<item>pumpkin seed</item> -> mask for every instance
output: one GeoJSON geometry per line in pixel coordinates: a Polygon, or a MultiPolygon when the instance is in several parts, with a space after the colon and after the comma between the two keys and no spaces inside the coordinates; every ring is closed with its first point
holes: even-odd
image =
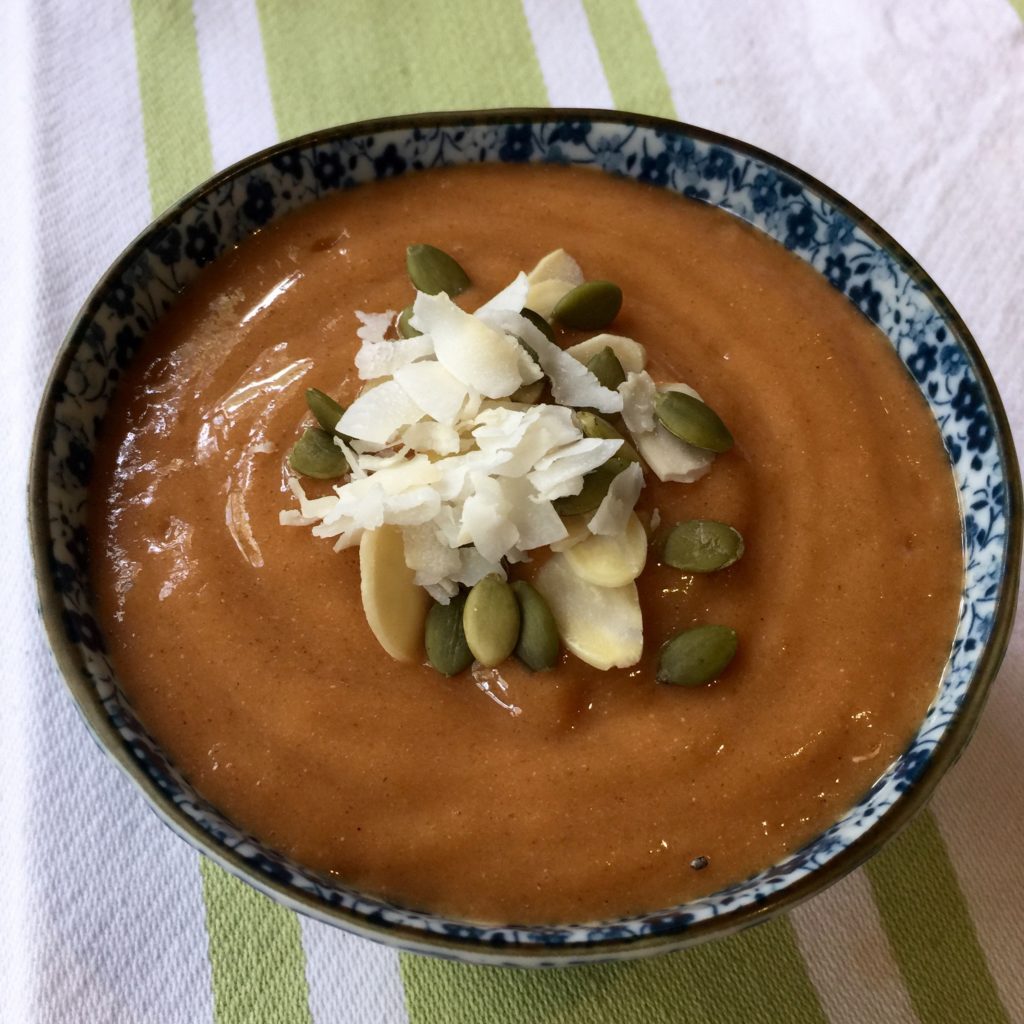
{"type": "Polygon", "coordinates": [[[632,462],[639,461],[639,457],[633,446],[605,419],[593,411],[587,410],[575,410],[575,418],[584,436],[592,438],[609,439],[620,439],[624,442],[615,455],[632,462]]]}
{"type": "Polygon", "coordinates": [[[602,386],[614,391],[626,380],[626,374],[618,358],[610,347],[605,347],[586,363],[586,369],[594,375],[602,386]]]}
{"type": "Polygon", "coordinates": [[[349,470],[347,461],[343,453],[333,442],[333,435],[320,427],[310,427],[305,431],[288,456],[289,465],[296,472],[302,475],[318,479],[334,479],[345,475],[349,470]]]}
{"type": "Polygon", "coordinates": [[[344,412],[344,408],[324,392],[315,388],[309,388],[306,392],[306,400],[309,408],[322,428],[330,434],[334,433],[337,425],[344,412]]]}
{"type": "Polygon", "coordinates": [[[629,466],[630,460],[616,453],[603,464],[584,476],[582,489],[578,494],[564,496],[554,500],[553,507],[560,516],[577,515],[596,510],[605,497],[614,478],[629,466]]]}
{"type": "Polygon", "coordinates": [[[548,340],[554,343],[556,341],[553,329],[547,320],[541,315],[532,309],[524,307],[519,314],[529,321],[548,338],[548,340]]]}
{"type": "Polygon", "coordinates": [[[434,295],[443,292],[452,298],[460,294],[470,286],[470,279],[461,266],[449,255],[436,247],[425,244],[414,244],[407,248],[406,264],[409,276],[416,289],[427,294],[434,295]]]}
{"type": "Polygon", "coordinates": [[[510,402],[526,405],[531,405],[536,403],[540,398],[543,392],[545,385],[545,380],[541,379],[532,383],[523,385],[509,396],[510,402]]]}
{"type": "Polygon", "coordinates": [[[611,323],[620,310],[622,303],[622,290],[612,282],[600,280],[586,282],[574,288],[557,303],[552,311],[552,319],[568,327],[583,330],[599,330],[611,323]]]}
{"type": "Polygon", "coordinates": [[[664,546],[663,561],[672,567],[691,573],[705,573],[717,571],[734,564],[744,553],[744,542],[739,532],[727,524],[711,520],[691,520],[677,524],[667,536],[664,546]]]}
{"type": "Polygon", "coordinates": [[[715,412],[702,401],[681,391],[663,391],[655,396],[655,414],[660,423],[670,432],[680,439],[699,448],[722,454],[731,449],[734,443],[731,433],[715,412]]]}
{"type": "Polygon", "coordinates": [[[519,606],[512,588],[496,574],[490,574],[482,579],[470,590],[463,610],[463,627],[467,644],[474,657],[489,669],[502,663],[515,649],[520,631],[520,613],[519,606]]]}
{"type": "Polygon", "coordinates": [[[409,305],[403,310],[398,319],[397,327],[399,335],[405,339],[416,337],[423,333],[411,325],[410,320],[413,314],[413,306],[409,305]]]}
{"type": "Polygon", "coordinates": [[[467,595],[463,592],[453,597],[447,605],[435,603],[427,614],[425,626],[425,647],[429,662],[436,670],[447,676],[456,675],[469,667],[473,660],[473,656],[466,641],[463,625],[463,614],[467,595]]]}
{"type": "Polygon", "coordinates": [[[684,686],[697,686],[715,679],[725,670],[735,655],[738,645],[737,634],[732,628],[719,625],[703,625],[680,631],[662,645],[658,658],[657,681],[684,686]]]}
{"type": "Polygon", "coordinates": [[[518,641],[515,648],[515,654],[531,671],[541,671],[552,668],[557,662],[560,654],[560,643],[556,623],[547,602],[533,586],[525,581],[519,580],[511,584],[519,606],[521,625],[518,641]]]}

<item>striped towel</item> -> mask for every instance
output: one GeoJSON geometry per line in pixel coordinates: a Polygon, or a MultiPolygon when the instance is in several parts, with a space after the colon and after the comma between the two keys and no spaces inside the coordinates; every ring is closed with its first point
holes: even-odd
{"type": "Polygon", "coordinates": [[[333,123],[414,110],[543,104],[613,106],[682,118],[759,144],[810,171],[874,216],[914,253],[947,291],[983,345],[1020,437],[1024,438],[1024,370],[1017,349],[1024,325],[1019,286],[1024,225],[1024,27],[1009,0],[878,0],[864,2],[666,0],[98,0],[6,0],[0,6],[0,147],[6,179],[0,219],[0,311],[6,366],[0,377],[3,449],[2,598],[4,683],[0,708],[0,1019],[7,1024],[118,1022],[172,1024],[265,1022],[616,1022],[1024,1022],[1024,633],[1019,627],[977,737],[914,826],[864,868],[792,914],[727,941],[651,961],[540,973],[461,966],[392,952],[288,913],[215,868],[160,826],[131,786],[91,743],[50,663],[37,622],[22,516],[25,460],[36,403],[59,340],[95,278],[151,216],[213,171],[273,141],[333,123]]]}

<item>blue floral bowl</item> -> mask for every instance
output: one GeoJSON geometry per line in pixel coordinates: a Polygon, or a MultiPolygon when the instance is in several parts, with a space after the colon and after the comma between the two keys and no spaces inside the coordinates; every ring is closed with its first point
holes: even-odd
{"type": "Polygon", "coordinates": [[[72,326],[45,391],[32,453],[30,516],[42,614],[56,658],[82,714],[101,746],[123,767],[169,827],[216,862],[280,902],[318,919],[405,949],[478,962],[540,966],[648,955],[730,933],[791,907],[857,867],[908,822],[965,746],[1005,650],[1013,616],[1021,553],[1021,480],[1004,411],[979,350],[955,310],[915,261],[865,215],[801,171],[751,146],[672,121],[604,111],[515,110],[412,116],[340,127],[273,147],[226,170],[181,200],[143,233],[104,276],[72,326]],[[907,750],[843,818],[797,853],[750,879],[686,904],[628,918],[548,927],[486,926],[447,919],[375,900],[293,862],[238,829],[190,786],[150,738],[122,695],[95,618],[86,564],[86,501],[96,433],[119,379],[157,319],[209,262],[266,223],[338,189],[431,167],[480,161],[574,163],[647,182],[727,210],[796,252],[883,330],[920,387],[941,429],[957,481],[962,508],[965,576],[961,615],[939,692],[907,750]]]}

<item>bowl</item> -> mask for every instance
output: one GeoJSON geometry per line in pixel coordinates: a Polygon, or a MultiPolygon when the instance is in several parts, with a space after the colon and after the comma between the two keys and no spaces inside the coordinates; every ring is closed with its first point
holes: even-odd
{"type": "Polygon", "coordinates": [[[363,936],[409,950],[482,963],[542,966],[645,956],[726,935],[792,907],[855,868],[906,825],[962,750],[974,728],[1005,649],[1014,612],[1021,552],[1021,480],[1004,410],[978,347],[945,296],[911,257],[863,213],[803,172],[759,149],[702,129],[671,121],[609,111],[541,109],[428,114],[371,121],[322,131],[272,147],[231,167],[180,200],[142,233],[103,276],[71,327],[45,389],[32,450],[29,515],[42,619],[59,668],[87,725],[171,830],[223,867],[290,908],[363,936]],[[480,161],[578,164],[653,184],[725,210],[782,243],[821,274],[880,327],[919,386],[945,439],[961,502],[965,574],[959,623],[937,695],[909,746],[853,808],[824,833],[776,865],[704,898],[644,915],[556,926],[486,926],[405,908],[370,897],[295,863],[236,827],[196,792],[146,733],[121,691],[94,614],[88,574],[85,510],[97,430],[120,378],[157,319],[215,257],[278,217],[335,190],[428,167],[480,161]]]}

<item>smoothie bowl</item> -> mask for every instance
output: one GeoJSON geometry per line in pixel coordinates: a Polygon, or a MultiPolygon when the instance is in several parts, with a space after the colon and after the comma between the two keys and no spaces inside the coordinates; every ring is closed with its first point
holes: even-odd
{"type": "Polygon", "coordinates": [[[1020,561],[1020,478],[1003,410],[976,344],[936,286],[896,243],[840,197],[767,153],[686,125],[612,112],[543,110],[424,115],[337,128],[274,147],[213,178],[152,224],[105,275],[70,331],[44,398],[33,453],[30,511],[42,613],[57,660],[88,726],[175,832],[262,892],[313,917],[402,948],[480,962],[543,965],[649,955],[727,934],[794,905],[853,869],[910,820],[969,739],[1008,639],[1020,561]]]}

